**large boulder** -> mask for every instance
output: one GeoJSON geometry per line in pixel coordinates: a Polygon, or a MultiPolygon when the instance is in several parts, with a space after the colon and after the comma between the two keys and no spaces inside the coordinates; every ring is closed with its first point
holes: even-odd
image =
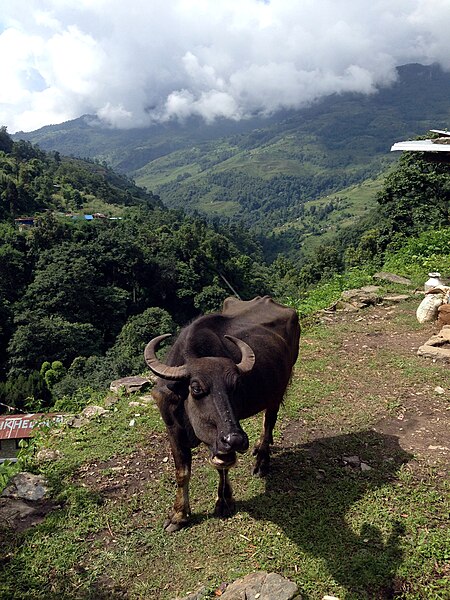
{"type": "Polygon", "coordinates": [[[49,489],[46,481],[44,477],[26,472],[21,472],[14,476],[2,492],[1,497],[8,498],[32,501],[40,501],[48,498],[49,494],[49,489]]]}
{"type": "Polygon", "coordinates": [[[151,377],[129,376],[131,377],[126,377],[113,381],[110,385],[110,390],[117,393],[123,391],[128,394],[133,393],[141,392],[145,390],[154,383],[154,379],[151,377]]]}
{"type": "Polygon", "coordinates": [[[450,360],[450,325],[445,325],[438,334],[431,337],[424,345],[420,346],[417,352],[418,355],[427,358],[446,360],[450,360]]]}
{"type": "Polygon", "coordinates": [[[379,272],[375,274],[374,273],[373,278],[398,284],[410,286],[412,285],[412,281],[405,277],[401,276],[388,272],[379,272]]]}

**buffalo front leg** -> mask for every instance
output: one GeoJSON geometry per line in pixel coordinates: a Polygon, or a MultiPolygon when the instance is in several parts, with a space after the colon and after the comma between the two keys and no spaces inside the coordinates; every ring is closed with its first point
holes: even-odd
{"type": "Polygon", "coordinates": [[[229,481],[229,469],[217,469],[219,476],[218,497],[215,506],[214,516],[221,518],[229,518],[235,511],[235,503],[231,485],[229,481]]]}
{"type": "Polygon", "coordinates": [[[264,414],[263,421],[263,427],[259,442],[255,446],[253,453],[256,459],[253,471],[253,474],[258,475],[262,477],[266,476],[269,470],[270,454],[270,445],[273,444],[273,430],[276,423],[278,413],[278,409],[272,410],[267,409],[264,414]]]}
{"type": "Polygon", "coordinates": [[[190,448],[178,448],[175,444],[171,444],[176,471],[176,478],[177,488],[175,500],[173,507],[169,512],[163,526],[166,533],[172,533],[179,530],[187,524],[191,513],[189,501],[189,484],[191,472],[191,466],[192,456],[190,448]]]}

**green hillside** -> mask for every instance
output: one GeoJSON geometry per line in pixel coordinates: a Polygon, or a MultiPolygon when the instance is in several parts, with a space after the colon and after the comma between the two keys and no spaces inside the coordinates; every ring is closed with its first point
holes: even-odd
{"type": "Polygon", "coordinates": [[[179,326],[202,312],[218,309],[233,287],[245,298],[274,292],[274,278],[262,260],[262,249],[242,227],[210,227],[202,219],[164,208],[157,196],[137,186],[127,178],[96,162],[65,157],[53,152],[45,152],[26,141],[13,142],[5,128],[0,128],[0,414],[9,406],[21,410],[37,410],[50,407],[58,400],[86,386],[100,390],[114,378],[133,373],[138,374],[144,369],[143,346],[156,333],[175,332],[179,326]]]}
{"type": "Polygon", "coordinates": [[[394,141],[424,133],[430,128],[447,127],[450,121],[450,75],[436,66],[409,65],[399,68],[398,82],[369,96],[358,94],[333,95],[301,111],[285,111],[267,119],[259,118],[241,122],[219,121],[209,126],[196,118],[181,124],[172,122],[145,129],[117,130],[103,128],[94,117],[85,117],[61,125],[49,126],[28,134],[18,133],[15,138],[24,137],[40,144],[44,149],[57,149],[66,154],[95,157],[132,176],[138,183],[159,194],[165,205],[220,218],[238,220],[266,234],[277,232],[287,222],[296,223],[303,218],[306,202],[327,196],[371,178],[375,178],[396,160],[389,155],[389,148],[394,141]]]}

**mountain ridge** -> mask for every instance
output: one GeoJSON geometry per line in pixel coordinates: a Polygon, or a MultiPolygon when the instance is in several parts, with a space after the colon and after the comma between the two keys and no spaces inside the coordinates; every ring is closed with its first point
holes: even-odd
{"type": "Polygon", "coordinates": [[[47,126],[29,134],[17,133],[13,138],[24,137],[47,150],[57,150],[65,154],[86,156],[106,163],[131,177],[140,185],[159,195],[165,206],[205,215],[215,219],[240,222],[276,242],[280,227],[303,219],[308,203],[322,198],[326,205],[328,196],[369,179],[376,179],[398,159],[388,153],[394,141],[424,134],[429,128],[446,128],[450,121],[450,76],[437,65],[410,64],[398,68],[398,78],[395,83],[370,95],[352,93],[336,94],[323,99],[302,110],[284,111],[263,119],[259,117],[239,122],[220,120],[208,125],[199,118],[191,118],[182,124],[172,122],[147,128],[124,130],[100,128],[94,118],[87,116],[59,125],[47,126]]]}

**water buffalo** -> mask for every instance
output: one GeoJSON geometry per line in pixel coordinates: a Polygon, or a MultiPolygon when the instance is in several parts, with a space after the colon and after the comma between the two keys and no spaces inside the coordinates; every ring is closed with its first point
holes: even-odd
{"type": "Polygon", "coordinates": [[[234,501],[227,471],[236,463],[236,452],[243,453],[248,449],[249,441],[239,422],[264,410],[263,429],[259,440],[254,449],[255,461],[254,474],[263,476],[268,472],[270,446],[273,442],[272,434],[282,400],[298,355],[300,329],[296,312],[275,302],[266,296],[243,302],[232,297],[224,301],[222,312],[201,316],[183,329],[172,347],[164,364],[156,356],[157,345],[171,334],[159,336],[150,341],[145,350],[145,361],[158,378],[152,393],[166,426],[176,469],[177,492],[175,502],[164,524],[166,532],[174,532],[187,524],[190,513],[189,496],[189,482],[191,470],[191,449],[204,442],[211,452],[211,463],[219,472],[218,498],[215,507],[215,515],[223,518],[231,515],[234,510],[234,501]]]}

